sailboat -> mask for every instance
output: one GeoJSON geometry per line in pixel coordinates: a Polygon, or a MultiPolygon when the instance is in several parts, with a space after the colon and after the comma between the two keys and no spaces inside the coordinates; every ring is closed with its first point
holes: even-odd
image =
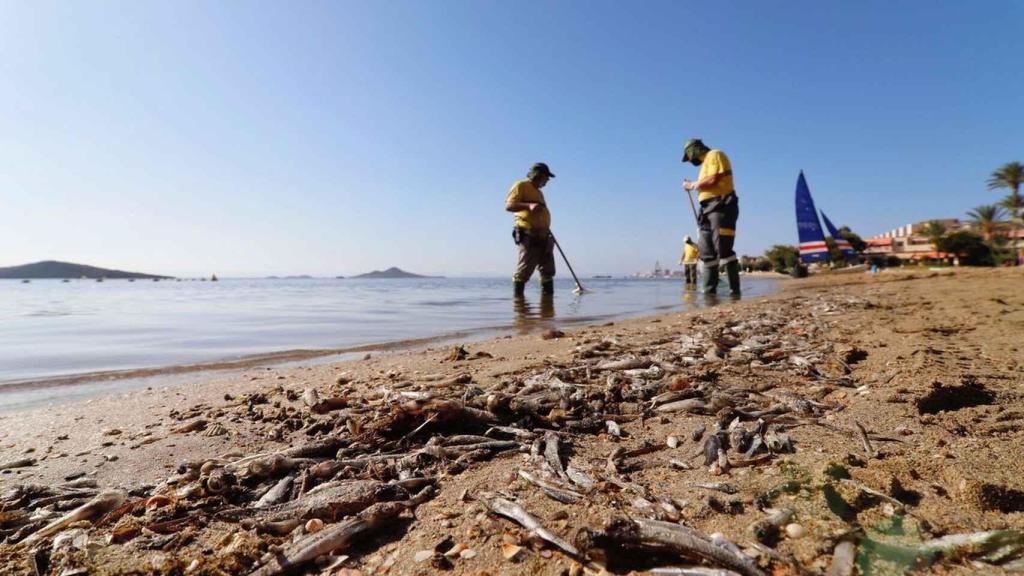
{"type": "Polygon", "coordinates": [[[819,221],[817,212],[803,173],[801,170],[798,179],[795,198],[796,216],[799,239],[799,258],[802,263],[822,262],[828,260],[829,252],[825,240],[824,234],[819,221]]]}
{"type": "MultiPolygon", "coordinates": [[[[814,203],[802,171],[799,175],[796,190],[796,214],[799,239],[799,250],[801,263],[824,262],[830,260],[830,254],[814,203]]],[[[821,216],[825,223],[829,233],[845,260],[850,261],[856,260],[857,254],[848,240],[841,236],[831,221],[821,211],[821,216]]],[[[864,269],[865,265],[845,267],[837,271],[848,272],[864,269]]]]}
{"type": "Polygon", "coordinates": [[[838,249],[841,253],[845,260],[849,261],[856,259],[856,253],[849,241],[840,235],[832,222],[828,219],[826,214],[821,210],[821,216],[830,235],[833,239],[838,249]]]}

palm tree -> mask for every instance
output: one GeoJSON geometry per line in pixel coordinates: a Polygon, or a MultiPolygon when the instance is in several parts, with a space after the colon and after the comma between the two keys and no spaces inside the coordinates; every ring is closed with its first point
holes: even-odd
{"type": "Polygon", "coordinates": [[[1020,193],[1020,189],[1024,181],[1024,163],[1018,162],[1009,162],[993,172],[987,184],[989,190],[1004,189],[1009,189],[1010,193],[1002,203],[1004,207],[1010,210],[1012,215],[1015,219],[1019,217],[1020,210],[1024,207],[1024,200],[1022,200],[1020,193]]]}
{"type": "Polygon", "coordinates": [[[933,246],[937,246],[940,239],[945,235],[947,231],[945,223],[937,220],[932,220],[927,223],[923,231],[924,235],[928,237],[933,246]]]}
{"type": "MultiPolygon", "coordinates": [[[[1020,228],[1022,212],[1024,209],[1024,200],[1020,193],[1021,186],[1024,181],[1024,165],[1020,162],[1010,162],[993,172],[988,182],[988,189],[992,190],[1005,188],[1011,191],[999,204],[1009,211],[1015,228],[1020,228]]],[[[1017,260],[1016,248],[1017,239],[1015,238],[1012,244],[1015,254],[1014,260],[1017,260]]]]}
{"type": "Polygon", "coordinates": [[[967,213],[972,223],[982,236],[985,241],[991,243],[995,238],[1003,221],[1004,215],[1003,209],[998,205],[981,205],[967,213]]]}

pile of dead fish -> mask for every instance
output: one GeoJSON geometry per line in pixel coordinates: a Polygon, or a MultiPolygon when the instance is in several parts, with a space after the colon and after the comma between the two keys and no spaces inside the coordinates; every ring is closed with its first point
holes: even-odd
{"type": "MultiPolygon", "coordinates": [[[[591,498],[612,506],[629,505],[602,529],[583,531],[570,541],[556,534],[502,489],[470,495],[494,515],[514,521],[531,536],[572,559],[582,570],[602,571],[620,550],[650,550],[666,561],[659,573],[698,573],[710,566],[722,574],[759,575],[785,559],[768,546],[793,514],[766,507],[766,519],[752,529],[757,541],[741,547],[718,534],[707,535],[679,523],[686,504],[628,479],[636,458],[680,445],[680,438],[627,449],[621,443],[600,465],[579,465],[566,457],[580,435],[623,436],[623,424],[686,412],[710,417],[711,426],[691,430],[692,458],[670,460],[681,470],[703,465],[714,475],[728,474],[731,469],[763,465],[796,448],[786,430],[815,422],[834,407],[778,383],[790,378],[847,386],[848,364],[828,342],[823,316],[864,302],[824,300],[799,312],[784,305],[744,320],[695,321],[682,335],[626,345],[607,337],[581,338],[569,362],[548,365],[540,372],[483,385],[467,373],[406,378],[395,372],[373,382],[354,382],[344,376],[329,390],[282,390],[280,400],[256,393],[212,412],[258,421],[295,445],[287,450],[185,462],[161,484],[120,491],[102,490],[86,479],[55,486],[17,485],[0,494],[0,562],[30,574],[74,574],[83,567],[107,563],[107,571],[116,572],[115,558],[150,557],[148,566],[126,565],[121,572],[247,574],[266,576],[291,571],[328,571],[343,565],[352,547],[386,528],[413,523],[415,509],[434,495],[439,484],[476,463],[514,452],[526,462],[517,477],[552,500],[571,505],[591,498]],[[725,385],[721,374],[750,375],[749,385],[725,385]]],[[[176,433],[223,434],[223,426],[199,409],[181,413],[176,433]]],[[[711,481],[697,486],[726,494],[736,493],[732,484],[711,481]]],[[[449,359],[455,368],[468,356],[453,353],[449,359]]],[[[725,511],[735,503],[709,499],[725,511]]]]}

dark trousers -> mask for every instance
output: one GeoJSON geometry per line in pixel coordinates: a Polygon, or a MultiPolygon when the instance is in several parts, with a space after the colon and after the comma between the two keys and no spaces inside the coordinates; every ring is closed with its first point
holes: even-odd
{"type": "Polygon", "coordinates": [[[684,263],[684,275],[686,284],[697,284],[697,267],[696,263],[684,263]]]}
{"type": "Polygon", "coordinates": [[[714,198],[701,202],[701,210],[699,218],[700,232],[699,250],[701,260],[710,268],[736,261],[737,257],[733,249],[739,211],[737,194],[733,193],[727,196],[714,198]]]}
{"type": "Polygon", "coordinates": [[[513,277],[513,281],[524,283],[529,280],[535,269],[539,268],[542,283],[551,280],[555,275],[554,240],[548,230],[536,230],[521,228],[516,228],[512,234],[518,246],[518,257],[516,270],[513,277]]]}

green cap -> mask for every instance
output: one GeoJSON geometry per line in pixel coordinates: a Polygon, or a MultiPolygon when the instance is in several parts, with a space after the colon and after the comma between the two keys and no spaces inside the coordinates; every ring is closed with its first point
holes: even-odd
{"type": "Polygon", "coordinates": [[[703,142],[699,139],[694,138],[687,141],[684,146],[684,152],[682,161],[687,162],[693,159],[697,151],[707,148],[703,142]]]}
{"type": "Polygon", "coordinates": [[[555,176],[550,170],[547,164],[542,162],[534,163],[528,173],[528,177],[533,177],[540,174],[546,175],[551,178],[554,178],[555,176]]]}

